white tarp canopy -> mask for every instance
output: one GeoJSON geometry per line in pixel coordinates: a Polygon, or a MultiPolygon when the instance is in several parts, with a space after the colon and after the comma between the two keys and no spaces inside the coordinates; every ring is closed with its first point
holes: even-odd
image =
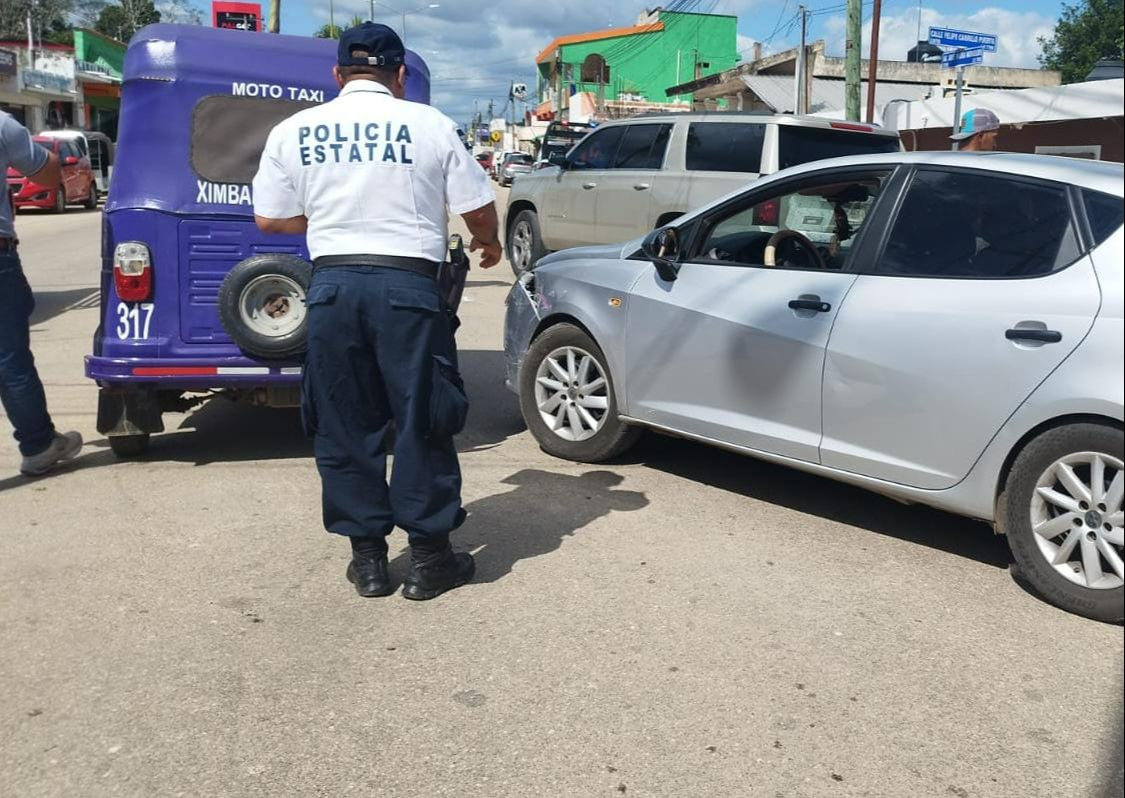
{"type": "MultiPolygon", "coordinates": [[[[1013,124],[1122,116],[1125,112],[1125,79],[1108,79],[1060,86],[1011,90],[982,91],[964,95],[962,99],[962,112],[972,108],[993,110],[1002,124],[1013,124]]],[[[911,130],[930,128],[950,128],[954,126],[955,97],[935,98],[905,103],[892,103],[884,109],[884,126],[890,129],[911,130]]]]}

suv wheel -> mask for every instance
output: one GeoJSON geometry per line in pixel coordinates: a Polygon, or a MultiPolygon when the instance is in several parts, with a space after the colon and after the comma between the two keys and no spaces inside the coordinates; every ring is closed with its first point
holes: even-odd
{"type": "Polygon", "coordinates": [[[1122,563],[1123,543],[1122,499],[1125,488],[1123,461],[1125,434],[1119,429],[1089,423],[1068,425],[1047,431],[1030,442],[1017,456],[998,502],[998,526],[1006,533],[1019,570],[1032,587],[1057,606],[1080,615],[1105,622],[1119,622],[1124,618],[1125,574],[1122,563]]]}
{"type": "Polygon", "coordinates": [[[547,453],[565,459],[583,462],[601,462],[620,455],[632,446],[640,436],[641,430],[623,423],[618,417],[613,383],[602,351],[584,331],[571,324],[560,324],[550,328],[534,340],[522,365],[520,377],[520,401],[523,417],[536,440],[547,453]]]}
{"type": "Polygon", "coordinates": [[[517,216],[509,232],[508,249],[510,263],[516,277],[527,271],[532,271],[538,260],[547,254],[542,241],[537,215],[535,211],[529,210],[523,210],[517,216]]]}

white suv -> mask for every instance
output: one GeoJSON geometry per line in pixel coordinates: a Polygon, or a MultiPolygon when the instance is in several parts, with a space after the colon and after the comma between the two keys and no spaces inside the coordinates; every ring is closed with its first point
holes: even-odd
{"type": "Polygon", "coordinates": [[[626,242],[739,188],[762,175],[807,162],[845,155],[896,152],[902,148],[897,133],[873,126],[818,118],[721,112],[643,116],[603,124],[590,133],[554,165],[522,176],[509,195],[505,228],[510,260],[516,273],[531,269],[544,254],[569,247],[626,242]]]}

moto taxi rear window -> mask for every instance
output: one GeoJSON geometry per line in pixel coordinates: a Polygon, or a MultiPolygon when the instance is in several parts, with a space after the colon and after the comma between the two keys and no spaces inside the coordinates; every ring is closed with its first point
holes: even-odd
{"type": "Polygon", "coordinates": [[[271,129],[284,119],[318,103],[285,100],[213,95],[200,99],[193,109],[191,133],[191,166],[200,178],[215,183],[250,184],[256,173],[263,148],[271,129]]]}

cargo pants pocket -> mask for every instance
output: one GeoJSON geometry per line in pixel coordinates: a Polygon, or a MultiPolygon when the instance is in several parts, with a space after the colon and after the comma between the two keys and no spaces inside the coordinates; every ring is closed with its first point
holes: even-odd
{"type": "MultiPolygon", "coordinates": [[[[316,355],[315,346],[307,349],[305,362],[302,371],[302,378],[300,396],[300,410],[302,429],[305,436],[310,438],[315,437],[318,427],[318,419],[315,398],[315,389],[311,383],[315,379],[313,359],[316,355]]],[[[330,305],[335,302],[338,292],[338,286],[334,284],[314,284],[310,286],[305,301],[310,313],[318,306],[330,305]]]]}
{"type": "Polygon", "coordinates": [[[463,382],[454,364],[447,358],[441,355],[433,355],[432,360],[432,373],[429,409],[429,436],[444,438],[454,436],[463,430],[466,423],[469,405],[463,382]]]}

